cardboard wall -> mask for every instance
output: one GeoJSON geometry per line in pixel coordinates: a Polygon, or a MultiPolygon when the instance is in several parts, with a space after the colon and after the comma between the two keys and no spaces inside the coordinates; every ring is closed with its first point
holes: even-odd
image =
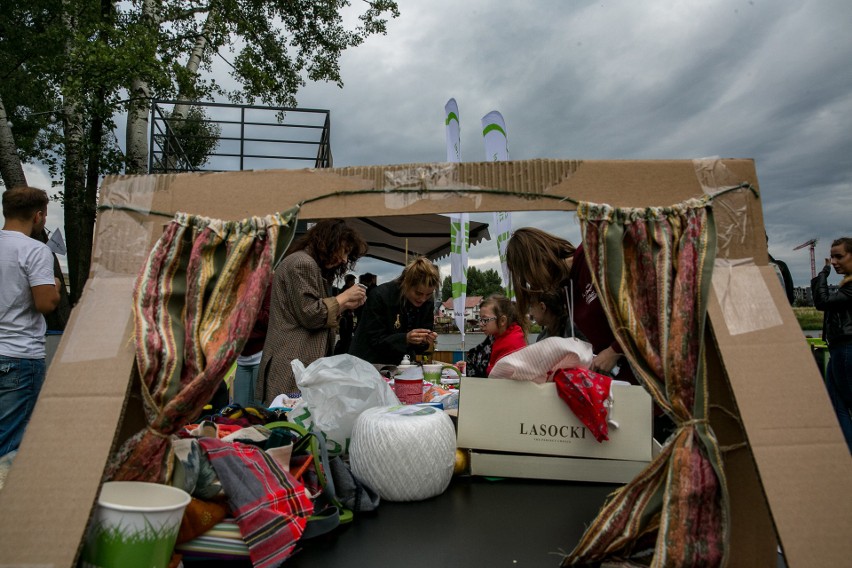
{"type": "MultiPolygon", "coordinates": [[[[664,206],[745,182],[758,189],[754,163],[749,160],[606,161],[531,160],[522,162],[402,165],[339,169],[111,177],[104,182],[97,226],[91,278],[65,332],[21,448],[0,498],[0,566],[74,566],[109,454],[130,430],[127,420],[138,421],[138,403],[132,395],[133,351],[129,304],[135,276],[153,244],[174,211],[184,211],[227,220],[286,210],[301,202],[301,218],[315,218],[512,210],[573,210],[572,199],[623,206],[664,206]]],[[[843,565],[852,555],[852,493],[849,489],[852,460],[836,424],[817,370],[775,276],[768,268],[760,198],[746,189],[719,196],[714,202],[721,260],[735,261],[716,272],[709,313],[713,336],[707,340],[715,402],[727,407],[739,421],[722,412],[711,413],[712,424],[731,445],[749,444],[726,453],[726,470],[732,498],[732,565],[775,566],[774,525],[791,567],[843,565]],[[748,310],[752,303],[763,309],[748,310]]]]}

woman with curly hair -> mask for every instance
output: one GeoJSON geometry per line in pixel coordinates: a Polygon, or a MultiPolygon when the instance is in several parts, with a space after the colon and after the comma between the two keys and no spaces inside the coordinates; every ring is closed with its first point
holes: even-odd
{"type": "Polygon", "coordinates": [[[293,360],[298,359],[306,366],[319,358],[332,354],[338,321],[342,312],[364,305],[367,296],[361,287],[353,286],[334,296],[331,287],[334,281],[352,268],[358,259],[366,253],[367,245],[360,235],[341,219],[329,219],[318,222],[290,247],[276,269],[273,276],[268,328],[255,389],[255,399],[268,406],[277,395],[299,392],[291,366],[293,360]]]}
{"type": "Polygon", "coordinates": [[[372,289],[359,319],[349,353],[374,364],[398,364],[407,353],[413,362],[416,355],[425,353],[438,337],[434,330],[434,295],[440,284],[440,275],[437,267],[426,257],[417,257],[406,266],[397,278],[372,289]]]}
{"type": "Polygon", "coordinates": [[[832,242],[830,257],[826,259],[824,268],[811,282],[814,304],[817,309],[824,312],[823,337],[828,344],[830,357],[826,377],[827,390],[848,446],[852,453],[852,237],[842,237],[832,242]],[[836,292],[829,292],[827,280],[832,268],[843,277],[836,292]]]}

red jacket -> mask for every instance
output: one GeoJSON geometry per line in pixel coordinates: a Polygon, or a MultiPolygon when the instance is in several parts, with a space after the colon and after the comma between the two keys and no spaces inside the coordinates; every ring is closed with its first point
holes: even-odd
{"type": "Polygon", "coordinates": [[[486,375],[490,374],[491,370],[500,359],[526,346],[526,338],[524,333],[519,324],[513,323],[505,332],[495,337],[492,348],[490,359],[486,371],[486,375]]]}

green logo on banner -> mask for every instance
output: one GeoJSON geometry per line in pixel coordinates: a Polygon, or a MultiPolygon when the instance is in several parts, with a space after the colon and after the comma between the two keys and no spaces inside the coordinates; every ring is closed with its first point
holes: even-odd
{"type": "Polygon", "coordinates": [[[503,134],[504,137],[508,137],[507,136],[505,132],[502,127],[501,127],[497,124],[490,124],[484,128],[483,131],[483,136],[487,135],[488,133],[493,131],[497,131],[503,134]]]}

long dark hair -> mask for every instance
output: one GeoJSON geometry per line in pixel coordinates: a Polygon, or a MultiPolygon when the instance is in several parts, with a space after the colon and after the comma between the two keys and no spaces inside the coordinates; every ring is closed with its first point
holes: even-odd
{"type": "Polygon", "coordinates": [[[574,255],[575,247],[571,242],[535,228],[525,227],[515,230],[507,245],[506,258],[520,313],[526,314],[529,307],[531,294],[556,291],[570,275],[570,268],[566,261],[574,255]]]}
{"type": "Polygon", "coordinates": [[[342,219],[325,219],[318,222],[291,245],[287,251],[286,255],[303,250],[309,254],[317,263],[325,279],[331,282],[353,269],[356,262],[367,252],[368,246],[361,236],[342,219]],[[348,249],[347,262],[328,270],[326,265],[335,259],[342,247],[348,249]]]}

